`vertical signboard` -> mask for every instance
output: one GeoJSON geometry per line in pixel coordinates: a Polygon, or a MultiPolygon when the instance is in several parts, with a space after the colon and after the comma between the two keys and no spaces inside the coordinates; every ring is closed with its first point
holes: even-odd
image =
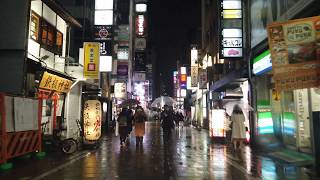
{"type": "Polygon", "coordinates": [[[123,79],[127,79],[128,75],[128,62],[122,62],[118,61],[117,66],[117,74],[118,78],[123,79]]]}
{"type": "Polygon", "coordinates": [[[194,66],[191,66],[191,87],[198,87],[198,67],[194,66]]]}
{"type": "Polygon", "coordinates": [[[114,86],[114,93],[116,98],[125,98],[127,94],[126,87],[126,83],[122,82],[117,82],[119,83],[115,83],[114,86]]]}
{"type": "Polygon", "coordinates": [[[101,109],[101,105],[100,101],[96,100],[87,100],[84,104],[84,109],[83,113],[84,121],[84,135],[86,140],[94,141],[99,139],[101,135],[101,116],[102,118],[101,109]]]}
{"type": "Polygon", "coordinates": [[[135,52],[135,56],[134,63],[135,71],[146,71],[146,56],[145,52],[135,52]]]}
{"type": "Polygon", "coordinates": [[[100,49],[100,43],[96,42],[84,42],[84,78],[91,79],[98,79],[99,77],[99,67],[100,49]]]}
{"type": "Polygon", "coordinates": [[[139,37],[144,37],[146,34],[146,20],[145,15],[140,15],[142,14],[136,16],[136,36],[139,37]]]}
{"type": "Polygon", "coordinates": [[[242,20],[242,1],[240,0],[232,0],[234,1],[226,0],[222,0],[221,3],[221,12],[220,10],[221,18],[221,33],[220,37],[221,39],[220,52],[220,56],[223,57],[242,57],[243,55],[243,48],[242,50],[243,45],[242,20]]]}
{"type": "Polygon", "coordinates": [[[293,20],[286,22],[268,24],[268,37],[273,69],[273,77],[275,81],[275,86],[278,91],[285,90],[290,90],[307,88],[318,87],[320,86],[320,48],[319,44],[320,40],[320,16],[315,16],[315,17],[293,20]]]}
{"type": "Polygon", "coordinates": [[[206,69],[199,69],[199,88],[202,89],[206,89],[207,87],[207,73],[206,69]]]}
{"type": "Polygon", "coordinates": [[[144,50],[146,47],[146,39],[144,38],[136,38],[135,41],[135,49],[138,50],[144,50]]]}
{"type": "Polygon", "coordinates": [[[181,67],[180,70],[180,75],[179,80],[180,88],[183,89],[187,89],[187,72],[186,67],[181,67]]]}

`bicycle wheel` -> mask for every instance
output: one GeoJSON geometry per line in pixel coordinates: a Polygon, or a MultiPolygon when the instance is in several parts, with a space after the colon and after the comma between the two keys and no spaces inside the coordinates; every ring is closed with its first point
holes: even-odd
{"type": "Polygon", "coordinates": [[[77,151],[78,147],[77,141],[71,138],[63,140],[61,146],[61,150],[66,154],[71,154],[77,151]]]}

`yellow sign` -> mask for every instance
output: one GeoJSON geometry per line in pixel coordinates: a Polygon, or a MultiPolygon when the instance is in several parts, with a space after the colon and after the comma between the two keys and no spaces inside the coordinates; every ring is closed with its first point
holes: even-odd
{"type": "Polygon", "coordinates": [[[69,91],[71,87],[72,83],[72,81],[58,76],[47,72],[44,72],[44,73],[41,80],[39,87],[40,88],[51,90],[59,92],[65,92],[65,93],[69,91]]]}
{"type": "Polygon", "coordinates": [[[98,42],[84,42],[84,78],[91,79],[98,79],[99,77],[99,67],[100,49],[100,43],[98,42]]]}
{"type": "Polygon", "coordinates": [[[223,10],[223,18],[225,19],[229,19],[242,18],[242,10],[223,10]]]}
{"type": "Polygon", "coordinates": [[[268,37],[273,69],[273,73],[275,82],[275,86],[278,91],[285,90],[290,90],[308,88],[320,86],[320,47],[318,42],[320,42],[320,16],[310,17],[311,18],[298,19],[285,22],[278,22],[268,25],[268,37]]]}
{"type": "Polygon", "coordinates": [[[272,99],[275,101],[280,101],[281,97],[281,96],[280,92],[275,89],[272,89],[272,99]]]}
{"type": "Polygon", "coordinates": [[[100,101],[96,100],[87,100],[84,105],[83,118],[84,116],[84,135],[86,140],[94,141],[99,139],[101,135],[101,120],[102,116],[101,111],[101,105],[100,101]]]}

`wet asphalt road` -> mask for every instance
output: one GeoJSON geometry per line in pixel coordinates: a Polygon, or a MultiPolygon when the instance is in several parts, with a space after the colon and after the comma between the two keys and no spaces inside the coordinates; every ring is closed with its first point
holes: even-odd
{"type": "Polygon", "coordinates": [[[121,148],[119,144],[119,138],[111,134],[104,137],[100,147],[94,150],[85,150],[70,156],[66,156],[58,153],[50,154],[42,160],[34,159],[26,160],[15,162],[14,168],[8,171],[0,173],[0,180],[8,180],[19,179],[23,180],[30,179],[35,180],[39,179],[52,180],[75,180],[90,179],[94,180],[115,179],[149,179],[153,180],[158,179],[229,179],[241,180],[252,179],[309,179],[307,175],[302,172],[301,169],[291,165],[281,165],[269,158],[252,151],[248,145],[242,153],[233,154],[228,146],[217,143],[213,143],[208,136],[208,132],[204,130],[201,131],[188,127],[173,130],[171,138],[168,143],[164,143],[161,129],[159,123],[152,122],[148,122],[146,126],[146,133],[142,147],[136,147],[135,139],[132,135],[129,146],[121,148]]]}

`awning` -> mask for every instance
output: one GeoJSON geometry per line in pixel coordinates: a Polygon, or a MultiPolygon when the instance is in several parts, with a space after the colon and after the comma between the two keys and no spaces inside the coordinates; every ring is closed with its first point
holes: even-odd
{"type": "Polygon", "coordinates": [[[68,11],[61,6],[63,5],[59,4],[56,0],[42,0],[44,4],[45,3],[48,6],[55,12],[63,19],[72,25],[77,27],[82,28],[82,26],[68,11]]]}
{"type": "Polygon", "coordinates": [[[233,71],[228,74],[221,79],[217,81],[212,85],[210,87],[210,91],[218,92],[222,92],[226,90],[227,89],[234,89],[240,86],[241,83],[247,80],[247,74],[248,74],[246,69],[239,69],[234,71],[233,71]]]}

